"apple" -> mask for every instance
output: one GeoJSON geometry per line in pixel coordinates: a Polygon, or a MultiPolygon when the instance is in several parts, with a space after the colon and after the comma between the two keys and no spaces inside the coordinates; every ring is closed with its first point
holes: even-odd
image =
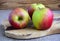
{"type": "Polygon", "coordinates": [[[38,3],[39,4],[33,3],[35,4],[31,4],[27,9],[28,12],[30,17],[32,18],[32,16],[33,12],[37,9],[44,8],[46,7],[42,4],[38,3]]]}
{"type": "Polygon", "coordinates": [[[17,8],[13,10],[10,14],[8,19],[10,24],[15,28],[24,28],[28,23],[30,19],[28,12],[22,8],[17,8]]]}
{"type": "Polygon", "coordinates": [[[46,30],[50,28],[52,24],[53,20],[53,12],[48,8],[42,8],[44,9],[39,9],[35,10],[32,16],[32,21],[36,29],[42,30],[46,30]]]}

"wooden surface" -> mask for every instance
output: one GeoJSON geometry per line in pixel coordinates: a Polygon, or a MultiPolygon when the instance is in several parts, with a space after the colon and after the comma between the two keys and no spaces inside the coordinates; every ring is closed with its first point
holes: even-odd
{"type": "Polygon", "coordinates": [[[5,31],[5,35],[12,38],[19,39],[29,39],[41,37],[48,35],[59,33],[60,33],[60,21],[54,21],[50,29],[46,30],[42,30],[44,31],[40,30],[33,29],[34,25],[33,27],[29,27],[22,29],[16,29],[10,30],[6,30],[8,28],[5,28],[6,27],[11,26],[8,21],[4,21],[4,22],[3,26],[4,24],[5,31]]]}
{"type": "Polygon", "coordinates": [[[27,8],[30,4],[35,3],[43,3],[45,6],[50,8],[54,10],[60,10],[60,0],[37,0],[39,1],[35,0],[0,0],[0,9],[13,9],[17,7],[27,8]]]}

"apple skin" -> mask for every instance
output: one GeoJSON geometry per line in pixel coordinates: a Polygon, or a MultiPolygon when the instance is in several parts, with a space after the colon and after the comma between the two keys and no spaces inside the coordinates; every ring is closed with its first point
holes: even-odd
{"type": "Polygon", "coordinates": [[[28,12],[22,8],[17,8],[13,10],[10,14],[8,19],[10,24],[15,28],[19,29],[20,28],[24,28],[28,23],[30,19],[28,12]]]}
{"type": "Polygon", "coordinates": [[[29,15],[31,18],[32,20],[32,15],[36,9],[45,8],[45,6],[44,5],[39,3],[40,4],[33,3],[35,4],[31,4],[27,9],[27,10],[29,14],[29,15]]]}
{"type": "Polygon", "coordinates": [[[39,11],[39,9],[34,11],[33,15],[32,16],[32,21],[36,29],[42,30],[46,30],[50,28],[52,24],[53,20],[53,12],[48,8],[43,8],[45,9],[40,9],[39,11]]]}

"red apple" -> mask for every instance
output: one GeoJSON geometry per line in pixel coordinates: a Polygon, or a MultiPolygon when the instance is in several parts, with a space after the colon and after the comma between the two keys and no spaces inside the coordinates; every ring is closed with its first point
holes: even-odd
{"type": "Polygon", "coordinates": [[[8,19],[11,25],[15,28],[24,28],[28,23],[30,18],[27,11],[22,8],[17,8],[15,9],[10,13],[9,18],[10,19],[8,19]]]}
{"type": "Polygon", "coordinates": [[[42,4],[38,4],[34,3],[35,4],[31,4],[27,9],[28,12],[30,17],[32,18],[32,16],[33,12],[37,9],[44,8],[46,7],[42,4]]]}

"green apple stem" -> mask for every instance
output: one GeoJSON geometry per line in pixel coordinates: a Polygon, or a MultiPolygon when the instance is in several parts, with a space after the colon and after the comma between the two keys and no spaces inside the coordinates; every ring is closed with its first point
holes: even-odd
{"type": "Polygon", "coordinates": [[[39,10],[45,9],[43,8],[39,8],[39,10]]]}

